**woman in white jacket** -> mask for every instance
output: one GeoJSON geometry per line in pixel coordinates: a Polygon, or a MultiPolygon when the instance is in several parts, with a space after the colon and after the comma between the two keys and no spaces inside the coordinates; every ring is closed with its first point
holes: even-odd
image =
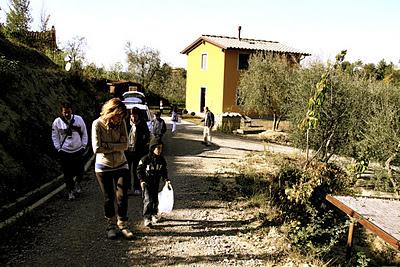
{"type": "Polygon", "coordinates": [[[127,161],[124,152],[128,147],[128,136],[125,121],[127,114],[127,110],[124,103],[118,98],[112,98],[103,105],[100,117],[93,122],[92,127],[92,144],[93,150],[96,155],[95,168],[96,175],[99,185],[104,197],[104,210],[107,223],[107,237],[113,239],[117,237],[119,230],[125,238],[131,239],[134,236],[128,227],[128,217],[127,213],[128,207],[128,197],[127,193],[130,176],[127,161]],[[117,210],[115,210],[115,202],[116,202],[117,210]]]}

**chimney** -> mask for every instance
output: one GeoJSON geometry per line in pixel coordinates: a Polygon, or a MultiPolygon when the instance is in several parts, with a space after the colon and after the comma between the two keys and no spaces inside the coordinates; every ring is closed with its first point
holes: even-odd
{"type": "Polygon", "coordinates": [[[241,26],[239,26],[238,29],[238,38],[240,42],[241,39],[241,26]]]}

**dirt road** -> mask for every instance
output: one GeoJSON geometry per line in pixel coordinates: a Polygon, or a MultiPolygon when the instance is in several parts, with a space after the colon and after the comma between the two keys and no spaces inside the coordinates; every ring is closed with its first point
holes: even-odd
{"type": "MultiPolygon", "coordinates": [[[[230,138],[220,135],[213,138],[214,145],[207,147],[201,144],[202,128],[184,121],[178,125],[178,133],[172,136],[169,131],[165,137],[166,148],[165,153],[175,194],[175,202],[174,211],[166,216],[153,230],[142,227],[141,209],[142,205],[141,198],[137,196],[129,196],[129,216],[136,239],[129,241],[123,239],[107,240],[105,236],[105,222],[103,218],[102,199],[93,171],[87,172],[84,187],[84,192],[76,201],[68,202],[64,193],[58,195],[36,211],[21,225],[12,230],[12,234],[2,237],[0,264],[8,266],[161,266],[169,265],[186,266],[265,266],[267,256],[273,256],[273,243],[252,236],[252,231],[260,226],[254,213],[236,207],[232,201],[233,195],[229,188],[221,187],[214,177],[215,173],[224,173],[229,167],[229,163],[236,161],[252,150],[263,150],[264,146],[259,143],[230,138]]],[[[164,118],[168,124],[170,119],[164,118]]]]}

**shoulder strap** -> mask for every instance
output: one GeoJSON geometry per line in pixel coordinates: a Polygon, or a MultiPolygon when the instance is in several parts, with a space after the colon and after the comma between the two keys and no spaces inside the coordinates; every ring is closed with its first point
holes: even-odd
{"type": "MultiPolygon", "coordinates": [[[[60,118],[64,123],[68,125],[67,131],[71,129],[71,127],[74,122],[74,114],[73,117],[71,119],[69,123],[68,122],[68,121],[64,119],[66,118],[60,117],[60,118]]],[[[67,137],[67,133],[64,137],[62,142],[60,146],[60,150],[63,146],[63,144],[64,144],[67,137]]]]}

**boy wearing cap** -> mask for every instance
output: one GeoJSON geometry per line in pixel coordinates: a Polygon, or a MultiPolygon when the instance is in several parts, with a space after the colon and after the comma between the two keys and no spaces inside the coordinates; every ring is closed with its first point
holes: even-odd
{"type": "Polygon", "coordinates": [[[158,221],[157,215],[158,211],[158,192],[160,181],[162,178],[166,183],[170,183],[168,176],[167,166],[165,158],[162,155],[163,145],[162,141],[158,138],[152,138],[150,142],[149,149],[149,154],[141,158],[137,168],[137,175],[139,179],[142,188],[143,204],[143,208],[144,226],[150,227],[158,221]]]}

